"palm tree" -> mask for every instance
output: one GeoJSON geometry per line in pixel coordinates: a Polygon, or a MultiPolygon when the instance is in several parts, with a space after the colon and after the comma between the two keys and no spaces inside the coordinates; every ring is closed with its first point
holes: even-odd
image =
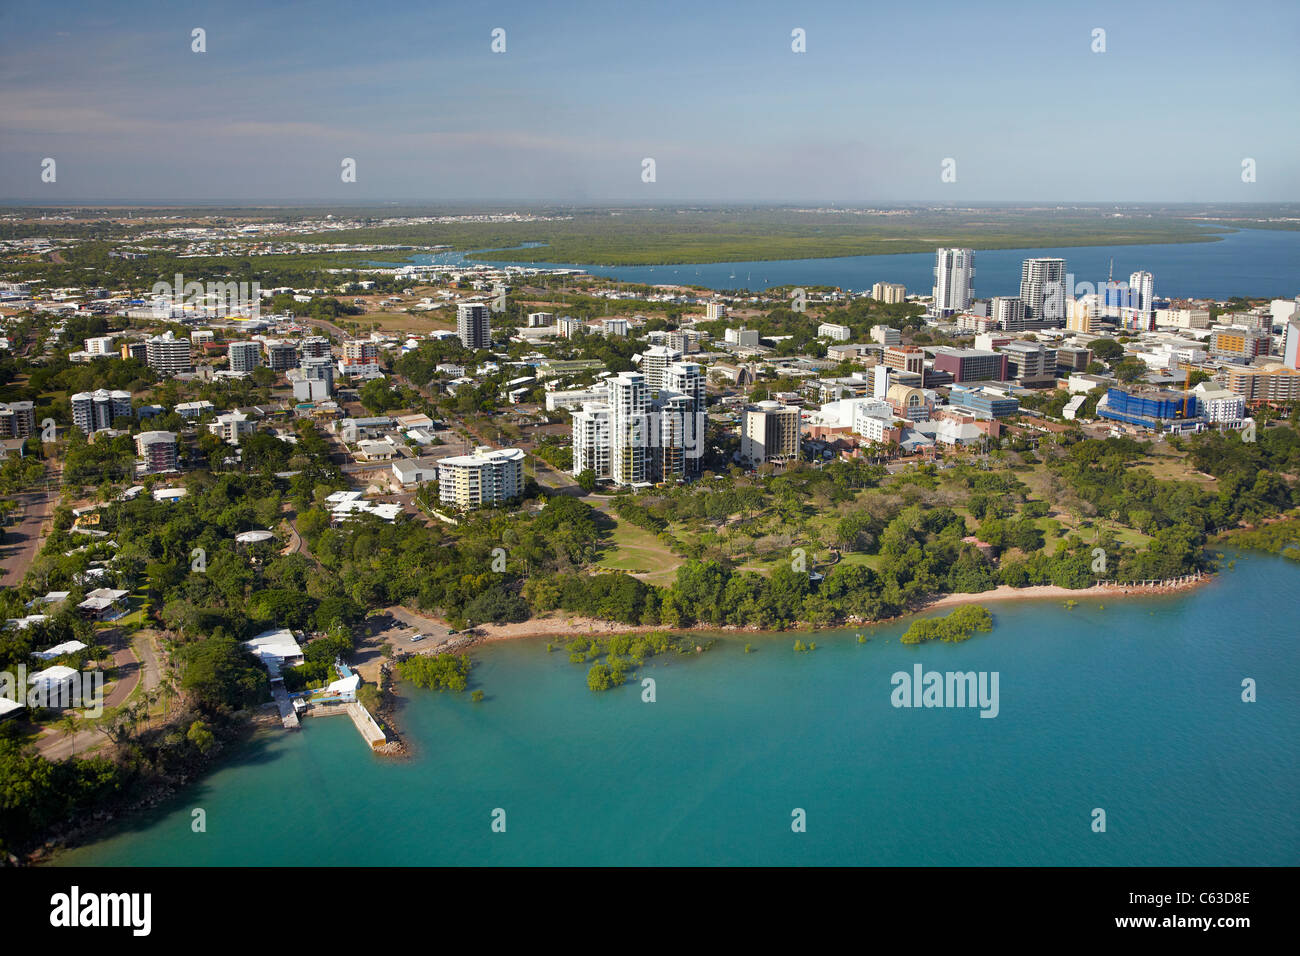
{"type": "Polygon", "coordinates": [[[67,738],[73,737],[77,731],[81,722],[76,712],[72,710],[66,711],[58,722],[59,727],[67,738]]]}

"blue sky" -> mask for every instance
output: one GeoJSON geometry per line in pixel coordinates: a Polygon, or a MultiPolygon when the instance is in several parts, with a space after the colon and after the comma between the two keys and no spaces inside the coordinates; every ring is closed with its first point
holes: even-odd
{"type": "Polygon", "coordinates": [[[0,10],[0,198],[50,200],[466,200],[591,202],[1152,201],[1300,201],[1300,3],[1107,2],[683,3],[192,3],[10,3],[0,10]],[[190,52],[194,27],[206,29],[207,53],[190,52]],[[344,157],[357,160],[357,182],[340,181],[344,157]],[[806,30],[807,53],[791,52],[791,30],[806,30]],[[57,161],[57,182],[40,181],[45,156],[57,161]],[[491,52],[491,30],[506,30],[506,53],[491,52]],[[1093,28],[1106,30],[1106,53],[1091,52],[1093,28]],[[644,157],[655,158],[656,182],[640,180],[644,157]],[[1256,183],[1241,182],[1241,162],[1256,161],[1256,183]],[[956,160],[956,182],[941,182],[941,163],[956,160]]]}

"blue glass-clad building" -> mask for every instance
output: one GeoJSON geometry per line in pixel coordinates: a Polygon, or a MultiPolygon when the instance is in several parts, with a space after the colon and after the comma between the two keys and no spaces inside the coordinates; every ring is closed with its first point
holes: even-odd
{"type": "Polygon", "coordinates": [[[1126,422],[1159,431],[1166,421],[1199,418],[1200,412],[1197,396],[1192,393],[1186,394],[1168,391],[1140,391],[1131,393],[1113,386],[1096,409],[1099,417],[1126,422]],[[1186,402],[1186,412],[1184,415],[1184,402],[1186,402]]]}
{"type": "Polygon", "coordinates": [[[954,385],[948,399],[950,406],[965,408],[982,417],[1001,418],[1017,414],[1019,410],[1019,401],[1013,397],[985,391],[979,388],[967,388],[960,385],[954,385]]]}

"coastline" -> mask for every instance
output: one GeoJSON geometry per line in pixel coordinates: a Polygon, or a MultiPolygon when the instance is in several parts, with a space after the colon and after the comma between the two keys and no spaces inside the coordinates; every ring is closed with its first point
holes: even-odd
{"type": "MultiPolygon", "coordinates": [[[[694,625],[683,628],[668,628],[661,625],[633,625],[553,612],[544,616],[506,625],[480,625],[481,635],[450,650],[459,654],[479,644],[534,638],[570,638],[578,634],[602,635],[664,631],[678,633],[701,632],[729,632],[772,635],[814,629],[803,622],[783,632],[730,625],[694,625]]],[[[1079,590],[1048,585],[1016,588],[1004,584],[985,592],[940,595],[899,616],[879,621],[850,621],[831,626],[837,629],[893,623],[925,612],[969,604],[1110,597],[1147,596],[1185,592],[1213,580],[1213,574],[1204,574],[1176,584],[1164,584],[1152,587],[1109,584],[1079,590]]],[[[49,835],[43,845],[25,853],[22,862],[28,865],[48,865],[59,851],[100,840],[104,834],[142,810],[153,809],[189,787],[212,770],[220,760],[216,755],[204,765],[176,779],[156,782],[146,790],[145,799],[133,806],[119,805],[105,809],[75,825],[49,835]]],[[[384,704],[380,709],[381,719],[396,746],[382,756],[410,756],[410,752],[396,726],[394,698],[400,696],[388,661],[384,679],[384,704]]],[[[252,740],[257,734],[272,732],[278,720],[265,714],[254,713],[232,734],[231,745],[252,740]]],[[[223,748],[225,757],[236,748],[223,748]]]]}
{"type": "Polygon", "coordinates": [[[630,625],[582,616],[551,613],[525,621],[502,625],[483,624],[476,627],[482,634],[456,650],[466,650],[475,645],[532,638],[556,638],[569,639],[580,634],[599,636],[666,631],[674,633],[733,631],[740,633],[773,634],[817,629],[824,630],[893,623],[924,612],[970,604],[997,603],[1013,601],[1054,600],[1062,601],[1104,597],[1109,598],[1151,596],[1184,592],[1205,584],[1214,579],[1213,574],[1203,574],[1177,583],[1163,583],[1153,586],[1116,584],[1112,583],[1077,589],[1046,585],[1017,588],[1005,584],[988,591],[952,593],[929,599],[912,609],[895,617],[878,620],[849,620],[842,623],[815,627],[805,622],[799,622],[782,631],[746,626],[714,624],[699,624],[676,628],[663,625],[630,625]]]}

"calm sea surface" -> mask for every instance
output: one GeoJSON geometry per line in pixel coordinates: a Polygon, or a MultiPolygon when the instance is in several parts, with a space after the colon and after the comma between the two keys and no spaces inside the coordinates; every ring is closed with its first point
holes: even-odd
{"type": "MultiPolygon", "coordinates": [[[[1292,298],[1300,292],[1300,231],[1240,230],[1224,234],[1218,242],[975,251],[975,296],[1018,295],[1022,261],[1031,257],[1063,257],[1077,282],[1102,283],[1111,273],[1117,281],[1126,281],[1132,272],[1143,270],[1153,273],[1156,296],[1227,298],[1236,295],[1292,298]]],[[[698,285],[714,289],[761,291],[772,286],[833,286],[856,291],[869,290],[875,281],[902,282],[910,293],[929,294],[933,284],[934,253],[927,253],[665,266],[598,266],[570,263],[524,263],[545,268],[580,268],[594,274],[637,283],[698,285]]],[[[456,264],[466,261],[461,253],[412,255],[410,262],[456,264]]],[[[513,264],[508,258],[496,261],[499,265],[513,264]]]]}
{"type": "Polygon", "coordinates": [[[652,661],[639,674],[656,680],[656,702],[643,703],[639,684],[595,695],[586,688],[585,669],[533,639],[478,651],[471,686],[486,691],[485,702],[408,687],[399,722],[416,753],[406,761],[374,758],[346,718],[307,720],[303,732],[272,732],[248,744],[190,792],[95,844],[62,854],[56,862],[85,865],[434,864],[1294,865],[1300,862],[1300,630],[1300,564],[1249,552],[1205,588],[1180,596],[1083,602],[1071,611],[1054,601],[993,605],[996,629],[958,645],[903,646],[902,623],[871,629],[863,645],[852,630],[818,633],[815,653],[793,653],[794,635],[724,637],[704,656],[652,661]],[[999,714],[987,720],[975,709],[904,709],[891,706],[891,675],[920,663],[927,670],[999,673],[999,714]],[[1243,678],[1257,681],[1257,703],[1241,702],[1243,678]],[[207,833],[191,832],[192,809],[206,810],[207,833]],[[1106,810],[1106,833],[1090,829],[1094,807],[1106,810]],[[807,832],[791,832],[795,809],[806,812],[807,832]],[[505,811],[506,833],[492,832],[493,811],[505,811]]]}

